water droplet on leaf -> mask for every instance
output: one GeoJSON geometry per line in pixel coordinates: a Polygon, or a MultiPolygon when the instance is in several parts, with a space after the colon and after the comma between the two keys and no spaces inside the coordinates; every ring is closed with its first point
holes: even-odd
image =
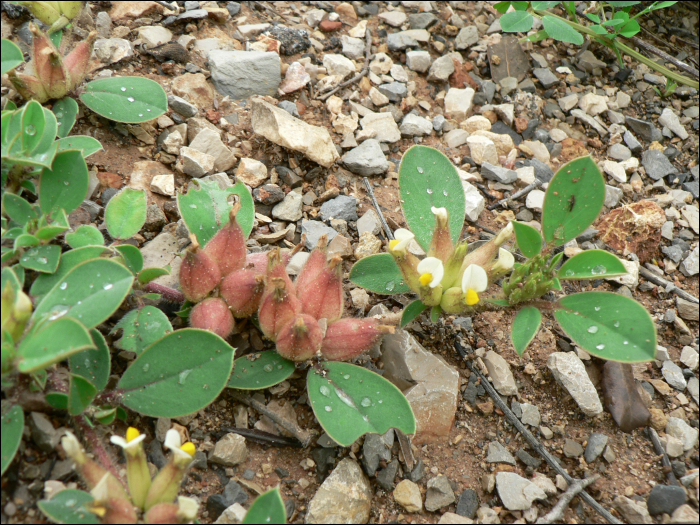
{"type": "Polygon", "coordinates": [[[324,385],[323,385],[321,386],[320,386],[319,390],[321,394],[327,397],[330,395],[330,389],[328,386],[324,385]]]}
{"type": "Polygon", "coordinates": [[[590,333],[594,334],[598,332],[598,327],[594,325],[592,326],[591,326],[586,330],[590,333]]]}

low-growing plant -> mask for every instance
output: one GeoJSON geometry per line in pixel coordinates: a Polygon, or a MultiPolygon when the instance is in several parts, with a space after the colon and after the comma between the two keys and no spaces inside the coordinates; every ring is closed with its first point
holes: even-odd
{"type": "Polygon", "coordinates": [[[79,15],[83,7],[84,3],[80,1],[17,1],[16,3],[25,6],[39,20],[50,27],[47,33],[53,33],[59,31],[68,25],[72,19],[79,15]]]}
{"type": "Polygon", "coordinates": [[[590,2],[590,6],[584,11],[585,20],[577,14],[576,5],[580,2],[568,1],[502,1],[494,5],[495,9],[503,14],[500,19],[501,28],[505,32],[516,32],[525,33],[532,29],[535,17],[541,19],[543,29],[521,40],[534,42],[549,38],[564,42],[580,45],[584,42],[583,34],[614,51],[618,59],[621,68],[625,67],[622,58],[622,54],[628,55],[668,78],[666,93],[672,93],[678,83],[697,89],[699,84],[697,79],[684,76],[646,57],[622,42],[620,37],[632,37],[640,31],[639,18],[655,10],[667,8],[677,3],[676,1],[659,1],[651,2],[634,15],[630,14],[633,7],[643,3],[639,1],[631,1],[612,1],[590,2]],[[568,18],[562,17],[549,10],[559,5],[563,6],[568,18]],[[512,7],[513,11],[507,12],[512,7]]]}

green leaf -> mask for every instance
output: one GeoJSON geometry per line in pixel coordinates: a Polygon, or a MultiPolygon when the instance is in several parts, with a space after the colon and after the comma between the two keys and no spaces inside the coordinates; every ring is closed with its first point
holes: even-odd
{"type": "Polygon", "coordinates": [[[30,295],[37,296],[43,295],[50,291],[58,282],[62,280],[67,273],[76,266],[81,263],[88,260],[97,258],[108,249],[98,246],[91,246],[70,250],[62,255],[57,270],[52,274],[40,274],[33,283],[30,289],[30,295]]]}
{"type": "Polygon", "coordinates": [[[23,338],[17,352],[19,360],[16,368],[23,373],[28,373],[43,369],[76,353],[94,346],[93,342],[88,332],[83,324],[71,318],[66,317],[52,320],[40,326],[38,331],[33,332],[23,338]]]}
{"type": "Polygon", "coordinates": [[[531,29],[534,21],[533,15],[525,11],[512,11],[501,16],[500,21],[501,27],[503,32],[526,32],[531,29]]]}
{"type": "Polygon", "coordinates": [[[111,358],[109,349],[103,335],[97,329],[91,329],[90,334],[95,348],[86,350],[72,355],[69,359],[71,374],[80,376],[88,380],[99,391],[103,390],[107,384],[110,372],[110,362],[111,358]]]}
{"type": "Polygon", "coordinates": [[[441,315],[442,311],[441,307],[438,305],[431,307],[430,315],[430,319],[432,323],[436,323],[441,315]]]}
{"type": "Polygon", "coordinates": [[[112,423],[115,419],[117,414],[117,408],[108,408],[110,409],[105,409],[97,411],[92,416],[103,425],[108,425],[112,423]]]}
{"type": "Polygon", "coordinates": [[[625,23],[619,31],[621,35],[628,38],[633,36],[640,32],[640,28],[639,24],[636,20],[632,19],[625,23]]]}
{"type": "Polygon", "coordinates": [[[117,246],[116,249],[121,255],[127,268],[136,275],[143,269],[143,257],[139,249],[131,245],[126,244],[117,246]]]}
{"type": "Polygon", "coordinates": [[[40,244],[40,242],[38,238],[32,235],[28,234],[22,234],[16,238],[12,249],[16,250],[21,247],[29,247],[36,246],[40,244]]]}
{"type": "Polygon", "coordinates": [[[583,36],[577,31],[563,20],[546,14],[542,19],[543,26],[551,38],[560,41],[580,45],[583,43],[583,36]]]}
{"type": "Polygon", "coordinates": [[[46,121],[43,108],[37,101],[33,100],[26,104],[22,117],[22,131],[21,138],[25,154],[31,154],[41,142],[46,125],[46,121]]]}
{"type": "Polygon", "coordinates": [[[254,390],[266,388],[276,385],[291,376],[295,369],[294,363],[283,358],[275,351],[267,351],[259,353],[251,354],[235,359],[233,373],[228,382],[227,387],[245,390],[254,390]]]}
{"type": "Polygon", "coordinates": [[[641,3],[640,1],[636,0],[615,0],[611,1],[607,1],[607,4],[617,8],[630,7],[641,3]]]}
{"type": "Polygon", "coordinates": [[[403,156],[399,170],[400,202],[408,227],[416,235],[416,240],[424,250],[428,250],[436,224],[436,218],[430,207],[446,207],[449,217],[450,234],[454,244],[459,240],[465,217],[465,199],[463,186],[451,161],[441,152],[433,148],[418,145],[410,148],[403,156]]]}
{"type": "Polygon", "coordinates": [[[69,150],[56,154],[51,169],[46,168],[42,170],[40,181],[40,206],[43,213],[48,214],[55,207],[62,207],[68,215],[77,208],[87,197],[89,179],[87,166],[81,152],[76,150],[69,150]]]}
{"type": "Polygon", "coordinates": [[[253,503],[241,523],[244,525],[248,524],[252,525],[259,524],[282,524],[286,523],[286,510],[278,487],[261,494],[253,503]]]}
{"type": "Polygon", "coordinates": [[[404,281],[402,274],[393,257],[387,253],[382,253],[369,256],[362,259],[353,265],[349,277],[351,282],[375,293],[388,295],[405,293],[411,290],[404,281]]]}
{"type": "Polygon", "coordinates": [[[542,217],[542,225],[544,238],[547,243],[553,243],[557,246],[562,245],[580,234],[593,223],[602,208],[605,196],[605,186],[603,178],[596,164],[590,156],[585,156],[574,160],[562,166],[549,183],[545,196],[542,217]]]}
{"type": "Polygon", "coordinates": [[[48,215],[41,216],[39,222],[37,231],[35,233],[36,237],[42,240],[47,241],[52,239],[58,235],[69,229],[70,225],[67,216],[62,208],[58,208],[48,215]]]}
{"type": "Polygon", "coordinates": [[[142,190],[136,190],[129,188],[124,188],[121,192],[114,196],[109,202],[105,210],[105,221],[108,231],[113,238],[120,239],[128,239],[137,233],[146,221],[147,201],[145,192],[142,190]]]}
{"type": "Polygon", "coordinates": [[[49,500],[41,500],[37,503],[39,508],[53,523],[65,524],[88,525],[99,524],[100,520],[95,514],[85,509],[94,499],[89,493],[75,489],[67,489],[61,491],[56,494],[49,500]]]}
{"type": "Polygon", "coordinates": [[[396,428],[407,434],[414,434],[416,428],[414,415],[408,402],[400,390],[390,382],[371,371],[348,363],[338,362],[325,362],[323,365],[327,372],[322,376],[313,369],[309,370],[307,377],[307,391],[315,416],[323,428],[333,440],[342,446],[350,446],[358,438],[366,433],[374,433],[383,434],[391,428],[396,428]]]}
{"type": "Polygon", "coordinates": [[[600,23],[600,18],[597,14],[593,13],[586,13],[585,16],[595,23],[600,23]]]}
{"type": "Polygon", "coordinates": [[[61,252],[60,246],[53,245],[35,246],[25,252],[20,259],[20,265],[24,268],[44,273],[52,273],[56,270],[60,260],[61,252]]]}
{"type": "Polygon", "coordinates": [[[44,297],[34,311],[33,318],[37,320],[44,316],[57,317],[66,315],[79,320],[89,328],[93,328],[110,317],[119,307],[131,288],[133,277],[130,271],[117,262],[105,259],[94,259],[77,265],[64,276],[44,297]]]}
{"type": "Polygon", "coordinates": [[[48,34],[49,38],[55,47],[58,49],[62,40],[63,33],[62,29],[57,31],[51,32],[48,34]]]}
{"type": "Polygon", "coordinates": [[[85,378],[79,375],[71,374],[70,376],[68,400],[68,411],[72,416],[80,415],[90,404],[97,393],[96,387],[85,378]]]}
{"type": "Polygon", "coordinates": [[[493,8],[500,13],[505,13],[508,9],[510,7],[511,3],[510,1],[502,1],[493,5],[493,8]]]}
{"type": "Polygon", "coordinates": [[[528,258],[531,258],[540,253],[542,248],[542,238],[539,232],[534,228],[526,224],[515,221],[512,221],[517,243],[520,250],[523,255],[528,258]]]}
{"type": "Polygon", "coordinates": [[[558,278],[554,278],[553,281],[552,289],[560,291],[563,291],[560,281],[558,278]]]}
{"type": "Polygon", "coordinates": [[[507,307],[511,306],[507,299],[493,299],[485,298],[484,301],[485,302],[499,306],[507,307]]]}
{"type": "Polygon", "coordinates": [[[104,238],[101,232],[94,225],[82,225],[77,228],[75,232],[66,233],[65,238],[67,244],[73,248],[80,248],[86,246],[97,246],[104,245],[104,238]]]}
{"type": "Polygon", "coordinates": [[[531,5],[534,11],[541,11],[549,9],[561,3],[560,1],[531,1],[531,5]]]}
{"type": "Polygon", "coordinates": [[[103,149],[101,143],[97,140],[88,136],[75,135],[73,136],[66,137],[58,139],[56,142],[59,152],[70,150],[81,150],[83,157],[87,157],[103,149]]]}
{"type": "Polygon", "coordinates": [[[156,82],[147,78],[131,76],[101,79],[89,82],[80,96],[81,101],[90,109],[101,116],[114,121],[128,123],[140,123],[154,119],[166,112],[168,108],[166,94],[162,87],[156,82]]]}
{"type": "Polygon", "coordinates": [[[46,400],[49,405],[57,410],[67,410],[68,406],[68,394],[56,392],[52,392],[45,395],[46,400]]]}
{"type": "Polygon", "coordinates": [[[513,7],[516,11],[523,11],[527,10],[529,6],[529,2],[524,0],[516,0],[511,2],[511,3],[513,7]]]}
{"type": "Polygon", "coordinates": [[[3,267],[0,274],[0,293],[5,289],[5,285],[9,282],[12,289],[15,294],[22,289],[22,282],[18,276],[13,268],[7,267],[3,267]]]}
{"type": "Polygon", "coordinates": [[[187,328],[168,334],[148,347],[132,364],[123,375],[117,386],[123,393],[122,405],[144,415],[155,417],[178,417],[192,413],[205,407],[215,400],[227,383],[233,363],[234,349],[218,336],[205,330],[187,328]]]}
{"type": "Polygon", "coordinates": [[[37,219],[38,216],[36,211],[29,202],[18,195],[6,192],[2,197],[4,211],[11,220],[22,226],[24,226],[29,221],[37,219]]]}
{"type": "Polygon", "coordinates": [[[153,267],[141,270],[138,274],[137,279],[140,284],[146,284],[161,276],[170,274],[170,267],[168,266],[164,268],[153,267]]]}
{"type": "MultiPolygon", "coordinates": [[[[0,420],[1,426],[0,431],[2,439],[0,446],[0,464],[1,468],[0,475],[4,473],[12,461],[19,447],[22,438],[24,423],[24,417],[22,408],[18,405],[13,405],[7,412],[3,414],[0,420]]],[[[4,56],[4,44],[3,46],[3,58],[4,56]]]]}
{"type": "Polygon", "coordinates": [[[596,279],[605,278],[622,275],[628,273],[625,267],[619,259],[614,255],[602,250],[587,250],[576,255],[564,263],[558,272],[557,277],[560,279],[596,279]]]}
{"type": "Polygon", "coordinates": [[[535,33],[523,38],[518,41],[521,42],[538,42],[543,40],[547,38],[549,38],[549,36],[545,30],[540,30],[535,33]]]}
{"type": "Polygon", "coordinates": [[[541,314],[539,310],[532,306],[525,306],[517,314],[513,322],[511,336],[513,344],[519,356],[522,357],[525,350],[535,336],[541,324],[541,314]]]}
{"type": "Polygon", "coordinates": [[[656,357],[656,332],[654,322],[643,306],[629,298],[609,292],[584,292],[561,298],[556,304],[555,316],[561,327],[572,339],[575,343],[589,353],[603,359],[630,363],[650,361],[656,357]]]}
{"type": "Polygon", "coordinates": [[[6,39],[2,39],[0,45],[1,52],[0,53],[1,58],[0,65],[0,75],[3,75],[12,69],[24,62],[23,54],[17,45],[16,45],[11,41],[6,39]]]}
{"type": "Polygon", "coordinates": [[[415,300],[406,306],[402,314],[400,326],[403,328],[404,327],[420,315],[428,306],[424,304],[419,300],[415,300]]]}
{"type": "Polygon", "coordinates": [[[123,330],[121,339],[115,342],[115,346],[120,349],[135,352],[138,356],[149,346],[166,335],[172,332],[173,329],[166,315],[159,309],[153,306],[148,305],[139,310],[132,310],[122,317],[112,330],[112,334],[116,333],[119,329],[123,330]]]}
{"type": "Polygon", "coordinates": [[[221,190],[216,182],[194,179],[200,188],[191,188],[187,194],[178,194],[177,199],[180,213],[190,232],[195,234],[200,245],[205,246],[218,231],[228,222],[233,200],[232,195],[238,195],[240,200],[241,208],[237,215],[237,219],[246,237],[251,233],[254,216],[254,205],[251,195],[243,183],[239,182],[232,187],[221,190]]]}
{"type": "MultiPolygon", "coordinates": [[[[74,126],[79,109],[77,102],[72,98],[66,97],[54,103],[52,110],[56,118],[58,127],[57,134],[58,138],[65,138],[74,126]]],[[[80,149],[78,148],[64,148],[67,149],[80,149]]]]}
{"type": "Polygon", "coordinates": [[[663,9],[667,7],[669,7],[677,3],[677,1],[662,1],[651,5],[650,9],[651,11],[656,10],[663,9]]]}

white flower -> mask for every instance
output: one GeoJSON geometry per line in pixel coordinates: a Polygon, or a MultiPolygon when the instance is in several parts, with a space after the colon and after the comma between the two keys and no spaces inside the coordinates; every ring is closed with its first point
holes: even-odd
{"type": "Polygon", "coordinates": [[[416,237],[412,232],[407,229],[399,228],[394,233],[395,240],[390,241],[389,246],[389,250],[393,252],[404,252],[407,248],[408,244],[416,237]]]}
{"type": "Polygon", "coordinates": [[[61,444],[63,448],[67,455],[75,461],[79,461],[77,460],[84,455],[82,447],[73,433],[68,430],[65,435],[61,440],[61,444]]]}
{"type": "Polygon", "coordinates": [[[498,234],[494,242],[499,246],[508,240],[512,236],[513,232],[513,227],[512,222],[509,222],[506,227],[503,228],[498,234]]]}
{"type": "Polygon", "coordinates": [[[165,447],[172,451],[176,458],[191,460],[195,452],[195,446],[190,442],[188,442],[183,445],[181,443],[180,435],[178,431],[174,429],[171,429],[167,431],[164,443],[165,447]]]}
{"type": "Polygon", "coordinates": [[[497,272],[506,271],[513,268],[514,262],[514,257],[512,253],[502,248],[499,248],[499,252],[498,259],[492,269],[493,272],[497,272]]]}
{"type": "Polygon", "coordinates": [[[485,291],[488,286],[488,278],[484,269],[477,265],[471,264],[465,269],[462,279],[462,291],[466,294],[465,301],[467,305],[472,306],[479,302],[479,298],[478,293],[485,291]]]}
{"type": "Polygon", "coordinates": [[[447,221],[448,217],[446,208],[442,207],[438,208],[434,207],[431,207],[431,212],[436,215],[436,216],[438,220],[442,219],[443,221],[447,221]]]}
{"type": "Polygon", "coordinates": [[[417,271],[420,276],[420,283],[424,286],[428,285],[433,288],[440,284],[444,275],[444,268],[441,260],[435,257],[425,257],[417,266],[417,271]]]}
{"type": "Polygon", "coordinates": [[[126,438],[122,438],[121,436],[111,436],[110,439],[111,443],[119,446],[125,450],[125,451],[134,449],[146,438],[146,434],[140,434],[138,430],[133,427],[128,427],[126,434],[126,438]]]}

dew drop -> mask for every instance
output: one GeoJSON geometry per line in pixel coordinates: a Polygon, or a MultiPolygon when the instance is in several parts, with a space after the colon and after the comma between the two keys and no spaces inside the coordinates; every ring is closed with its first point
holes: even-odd
{"type": "Polygon", "coordinates": [[[592,325],[586,330],[590,333],[594,334],[598,332],[598,327],[594,325],[592,325]]]}
{"type": "Polygon", "coordinates": [[[268,372],[272,372],[273,371],[273,367],[272,365],[268,363],[263,367],[264,371],[268,372]]]}
{"type": "Polygon", "coordinates": [[[569,269],[570,270],[566,270],[565,275],[565,276],[570,277],[574,275],[574,271],[569,269]]]}
{"type": "Polygon", "coordinates": [[[591,269],[591,273],[594,275],[599,275],[604,274],[607,272],[607,268],[603,265],[596,265],[591,269]]]}
{"type": "Polygon", "coordinates": [[[34,125],[30,124],[26,127],[25,132],[26,135],[32,136],[36,135],[36,129],[34,125]]]}
{"type": "Polygon", "coordinates": [[[603,350],[605,348],[605,344],[604,344],[600,343],[602,344],[596,345],[596,349],[601,350],[603,350]]]}
{"type": "Polygon", "coordinates": [[[623,341],[623,345],[628,345],[629,343],[629,341],[625,340],[623,341]]]}
{"type": "Polygon", "coordinates": [[[67,288],[68,284],[67,282],[64,282],[59,285],[59,289],[64,290],[67,288]]]}
{"type": "Polygon", "coordinates": [[[427,193],[431,195],[433,194],[433,190],[429,188],[426,191],[427,193]]]}
{"type": "Polygon", "coordinates": [[[39,264],[47,264],[48,262],[47,258],[43,257],[40,257],[36,259],[39,264]]]}
{"type": "Polygon", "coordinates": [[[443,196],[447,197],[448,196],[448,192],[445,190],[443,190],[443,196]]]}
{"type": "Polygon", "coordinates": [[[326,412],[330,412],[332,411],[332,407],[328,406],[325,406],[324,408],[326,412]]]}
{"type": "Polygon", "coordinates": [[[395,287],[395,285],[394,281],[388,281],[390,282],[386,283],[386,289],[389,291],[393,291],[395,287]]]}
{"type": "Polygon", "coordinates": [[[121,89],[120,87],[121,91],[125,92],[126,91],[126,87],[121,87],[121,89]]]}
{"type": "Polygon", "coordinates": [[[328,397],[330,394],[330,388],[326,385],[321,385],[319,389],[320,393],[325,396],[328,397]]]}
{"type": "Polygon", "coordinates": [[[378,400],[378,403],[381,404],[383,403],[383,400],[379,399],[381,400],[378,400]]]}
{"type": "Polygon", "coordinates": [[[350,379],[350,375],[348,374],[346,374],[342,377],[347,380],[350,379]]]}
{"type": "Polygon", "coordinates": [[[371,399],[367,397],[365,397],[360,401],[361,406],[365,407],[369,407],[371,404],[371,399]]]}
{"type": "Polygon", "coordinates": [[[620,322],[619,321],[615,321],[613,325],[616,329],[617,328],[620,326],[620,322]]]}
{"type": "Polygon", "coordinates": [[[197,209],[197,205],[195,204],[190,204],[189,207],[193,209],[197,209]]]}
{"type": "Polygon", "coordinates": [[[57,305],[52,308],[51,313],[51,314],[48,319],[50,320],[54,320],[59,318],[66,314],[69,310],[69,307],[65,305],[57,305]]]}
{"type": "Polygon", "coordinates": [[[277,364],[277,369],[280,370],[283,368],[283,365],[279,364],[278,366],[277,364]]]}
{"type": "Polygon", "coordinates": [[[65,505],[68,507],[73,507],[76,505],[77,501],[74,499],[68,499],[70,500],[66,500],[65,505]]]}
{"type": "Polygon", "coordinates": [[[594,309],[596,312],[599,311],[600,311],[601,307],[599,306],[595,306],[594,309]]]}
{"type": "Polygon", "coordinates": [[[56,113],[55,116],[60,119],[61,117],[62,119],[64,115],[62,111],[61,113],[60,111],[56,113]]]}
{"type": "Polygon", "coordinates": [[[126,99],[130,102],[134,102],[135,99],[133,97],[129,97],[126,99]]]}
{"type": "Polygon", "coordinates": [[[151,112],[151,109],[146,108],[148,109],[145,111],[150,112],[151,112]]]}
{"type": "Polygon", "coordinates": [[[143,117],[143,114],[141,113],[138,114],[139,117],[143,117]]]}
{"type": "Polygon", "coordinates": [[[178,379],[178,384],[184,384],[188,376],[192,371],[191,369],[190,369],[180,372],[178,379]]]}
{"type": "Polygon", "coordinates": [[[147,363],[143,365],[142,369],[144,373],[149,371],[150,365],[151,364],[147,363]]]}
{"type": "Polygon", "coordinates": [[[417,169],[418,173],[423,174],[424,172],[423,168],[421,167],[417,167],[417,169]]]}
{"type": "Polygon", "coordinates": [[[103,289],[106,290],[110,290],[113,286],[113,284],[109,283],[107,283],[103,285],[103,289]]]}

